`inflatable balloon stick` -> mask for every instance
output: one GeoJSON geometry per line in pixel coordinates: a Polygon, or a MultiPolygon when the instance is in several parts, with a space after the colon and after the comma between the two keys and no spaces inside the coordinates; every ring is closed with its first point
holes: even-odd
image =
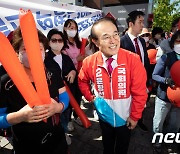
{"type": "Polygon", "coordinates": [[[155,49],[150,49],[148,50],[147,50],[149,61],[150,59],[150,64],[156,64],[156,58],[157,50],[155,49]]]}
{"type": "MultiPolygon", "coordinates": [[[[85,49],[87,41],[87,39],[86,38],[82,38],[81,46],[80,50],[80,54],[84,56],[85,54],[85,49]]],[[[78,73],[82,65],[82,62],[80,60],[78,63],[78,69],[77,67],[78,73]]]]}
{"type": "MultiPolygon", "coordinates": [[[[42,58],[42,54],[40,50],[40,46],[38,36],[38,34],[35,22],[31,11],[30,10],[26,11],[25,11],[21,9],[20,12],[19,19],[20,17],[20,28],[22,33],[23,39],[27,54],[31,70],[37,92],[43,104],[47,104],[51,103],[51,101],[47,83],[45,73],[44,66],[42,58]]],[[[38,105],[42,105],[40,104],[35,104],[38,105]]]]}
{"type": "Polygon", "coordinates": [[[176,61],[172,66],[170,70],[170,74],[172,78],[176,85],[180,87],[180,70],[179,72],[180,66],[180,61],[176,61]]]}
{"type": "Polygon", "coordinates": [[[171,103],[177,107],[180,107],[180,87],[175,87],[177,88],[172,89],[169,87],[168,86],[167,93],[168,99],[169,99],[171,103]]]}
{"type": "Polygon", "coordinates": [[[80,51],[81,54],[84,55],[85,55],[85,49],[87,41],[87,39],[86,38],[82,38],[81,46],[80,51]]]}
{"type": "Polygon", "coordinates": [[[66,88],[66,90],[68,94],[70,99],[70,103],[71,105],[74,109],[76,113],[79,117],[83,124],[85,128],[89,128],[91,125],[91,124],[89,120],[85,114],[80,108],[77,102],[71,92],[69,88],[65,82],[64,81],[66,88]]]}
{"type": "Polygon", "coordinates": [[[35,106],[37,103],[41,103],[41,101],[38,95],[30,81],[23,67],[20,63],[16,53],[15,52],[9,41],[4,34],[0,32],[0,60],[3,66],[18,89],[26,101],[29,105],[31,107],[35,106]]]}

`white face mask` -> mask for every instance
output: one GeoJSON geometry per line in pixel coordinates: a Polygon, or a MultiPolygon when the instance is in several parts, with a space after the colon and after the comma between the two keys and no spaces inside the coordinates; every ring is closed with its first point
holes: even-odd
{"type": "Polygon", "coordinates": [[[176,44],[175,46],[174,44],[174,51],[178,54],[180,54],[180,44],[176,44]]]}
{"type": "Polygon", "coordinates": [[[149,41],[149,37],[143,37],[146,43],[149,41]]]}
{"type": "Polygon", "coordinates": [[[74,38],[77,33],[77,30],[68,30],[66,31],[68,36],[74,38]]]}
{"type": "Polygon", "coordinates": [[[64,45],[63,43],[50,43],[51,50],[55,52],[60,52],[64,45]]]}
{"type": "MultiPolygon", "coordinates": [[[[28,59],[27,53],[25,52],[21,53],[23,52],[19,52],[19,59],[20,61],[25,67],[30,68],[29,62],[28,59]]],[[[42,56],[42,57],[43,62],[45,58],[45,54],[43,51],[42,56]]]]}

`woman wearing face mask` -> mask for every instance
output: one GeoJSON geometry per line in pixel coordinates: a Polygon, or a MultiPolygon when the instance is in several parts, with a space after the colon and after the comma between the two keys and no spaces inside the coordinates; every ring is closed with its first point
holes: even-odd
{"type": "Polygon", "coordinates": [[[69,19],[65,21],[63,31],[65,38],[67,41],[67,45],[68,45],[65,51],[63,52],[66,54],[71,58],[77,70],[78,66],[78,62],[83,60],[86,56],[87,55],[81,55],[80,52],[81,42],[79,38],[78,30],[78,26],[76,22],[72,19],[69,19]]]}
{"type": "Polygon", "coordinates": [[[146,46],[147,50],[152,49],[156,49],[154,45],[150,43],[149,44],[151,34],[150,33],[147,28],[143,28],[143,29],[140,35],[138,36],[140,36],[145,40],[146,44],[146,46]]]}
{"type": "MultiPolygon", "coordinates": [[[[175,32],[171,39],[170,43],[170,47],[175,51],[167,53],[161,56],[162,57],[158,60],[153,73],[152,78],[158,82],[159,82],[159,85],[157,91],[157,96],[155,100],[155,112],[153,120],[153,132],[156,133],[160,133],[164,132],[163,129],[163,125],[166,118],[167,122],[167,127],[165,132],[170,133],[177,133],[180,127],[180,108],[177,107],[170,103],[169,99],[167,97],[167,87],[174,88],[175,84],[170,75],[170,70],[172,66],[175,62],[180,60],[180,30],[176,31],[178,32],[175,32]],[[167,117],[168,113],[169,115],[167,120],[167,117]]],[[[156,143],[154,148],[161,149],[161,144],[157,143],[156,143]]]]}
{"type": "MultiPolygon", "coordinates": [[[[46,154],[55,154],[59,153],[66,154],[68,153],[66,141],[64,131],[61,125],[59,115],[68,107],[69,99],[68,95],[64,86],[63,81],[61,77],[61,73],[56,71],[52,69],[46,69],[46,73],[48,86],[51,98],[51,103],[47,105],[36,106],[31,109],[24,99],[11,79],[7,74],[3,75],[2,80],[2,87],[0,95],[0,128],[4,128],[11,127],[13,139],[13,144],[14,150],[16,154],[37,154],[41,153],[46,154]],[[43,119],[47,119],[47,122],[44,122],[43,119]]],[[[13,46],[18,55],[24,69],[33,85],[34,85],[34,81],[31,72],[23,40],[19,26],[13,33],[13,46]]],[[[42,53],[42,58],[44,61],[45,50],[48,46],[48,41],[46,37],[38,30],[38,34],[40,45],[40,49],[42,53]]]]}
{"type": "MultiPolygon", "coordinates": [[[[154,59],[157,57],[153,56],[155,57],[150,57],[149,55],[153,53],[149,53],[152,52],[157,51],[155,50],[149,50],[152,49],[156,49],[154,45],[149,42],[150,40],[151,34],[148,30],[147,28],[143,28],[143,29],[140,35],[139,36],[143,38],[145,40],[146,44],[146,46],[148,54],[149,59],[150,61],[150,66],[149,71],[151,75],[151,77],[149,79],[150,83],[149,81],[149,88],[148,86],[149,91],[148,96],[150,96],[153,92],[154,93],[156,94],[156,87],[157,89],[156,83],[153,79],[152,81],[152,74],[155,66],[154,59]]],[[[149,98],[151,97],[149,97],[147,97],[149,98]]]]}
{"type": "MultiPolygon", "coordinates": [[[[80,54],[81,42],[79,38],[78,30],[78,26],[75,20],[71,19],[69,19],[65,21],[63,30],[64,36],[67,41],[67,46],[63,52],[63,53],[68,55],[72,60],[74,64],[76,69],[78,68],[78,62],[83,60],[87,55],[82,55],[80,54]]],[[[73,112],[74,120],[77,124],[82,125],[82,124],[80,120],[75,112],[73,112]]],[[[80,104],[82,96],[81,91],[80,93],[78,92],[76,99],[79,104],[80,104]]],[[[70,131],[74,129],[73,123],[70,121],[68,124],[68,128],[70,131]]],[[[74,96],[74,93],[73,94],[74,96]]]]}
{"type": "MultiPolygon", "coordinates": [[[[63,54],[62,52],[67,46],[66,40],[65,39],[63,33],[57,30],[58,29],[53,29],[48,32],[47,37],[49,41],[49,51],[48,51],[46,56],[45,63],[46,67],[50,67],[57,70],[61,70],[62,74],[61,74],[63,79],[66,83],[70,89],[75,98],[77,102],[81,100],[81,93],[78,86],[77,73],[76,69],[71,59],[68,55],[63,54]]],[[[72,125],[71,118],[72,108],[69,104],[69,106],[62,115],[61,118],[62,118],[63,126],[65,130],[65,132],[74,130],[73,123],[72,125]]],[[[70,138],[66,135],[68,144],[72,143],[71,142],[70,138]]]]}

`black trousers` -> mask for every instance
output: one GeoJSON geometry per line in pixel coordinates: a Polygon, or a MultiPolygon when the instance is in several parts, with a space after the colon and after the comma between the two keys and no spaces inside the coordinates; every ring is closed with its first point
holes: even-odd
{"type": "Polygon", "coordinates": [[[127,154],[128,150],[128,148],[130,140],[131,131],[128,129],[126,125],[119,127],[113,127],[109,124],[101,120],[99,120],[100,125],[102,132],[102,140],[104,148],[103,154],[127,154]]]}
{"type": "Polygon", "coordinates": [[[64,130],[61,126],[57,126],[54,131],[56,131],[51,135],[47,135],[45,139],[43,140],[46,142],[42,143],[42,140],[37,139],[36,136],[33,138],[30,137],[34,134],[29,134],[29,137],[21,138],[21,139],[14,136],[13,141],[13,143],[15,154],[68,154],[68,147],[66,141],[64,130]]]}

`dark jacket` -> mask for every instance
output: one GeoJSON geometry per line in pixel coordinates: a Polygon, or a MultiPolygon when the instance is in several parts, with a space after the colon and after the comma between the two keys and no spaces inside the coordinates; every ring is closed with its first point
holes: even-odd
{"type": "MultiPolygon", "coordinates": [[[[62,58],[62,68],[61,73],[62,71],[62,76],[63,80],[64,80],[66,81],[65,75],[66,77],[70,71],[75,70],[76,72],[76,69],[70,57],[69,56],[62,53],[61,52],[62,58]]],[[[45,56],[45,60],[44,62],[47,68],[51,68],[52,70],[52,68],[57,70],[60,69],[60,68],[57,62],[53,59],[56,56],[50,49],[47,53],[46,58],[45,56]]]]}
{"type": "MultiPolygon", "coordinates": [[[[136,53],[135,48],[128,34],[125,34],[125,35],[121,37],[120,44],[121,42],[120,47],[130,51],[136,53]]],[[[144,66],[146,70],[147,74],[147,79],[150,79],[151,78],[151,74],[149,73],[150,71],[149,72],[150,66],[150,64],[147,52],[146,44],[143,38],[139,37],[139,39],[142,45],[144,53],[144,66]]]]}
{"type": "Polygon", "coordinates": [[[75,67],[73,62],[69,56],[62,53],[61,52],[62,58],[62,71],[60,68],[59,64],[53,59],[56,55],[50,50],[49,50],[46,55],[45,60],[44,62],[46,67],[49,68],[57,70],[61,70],[62,74],[61,75],[63,79],[67,84],[71,91],[77,102],[80,102],[81,100],[82,95],[79,88],[78,83],[78,73],[75,67]],[[67,79],[68,78],[64,77],[68,75],[70,71],[75,70],[76,72],[76,76],[73,83],[69,83],[67,80],[67,79]]]}
{"type": "MultiPolygon", "coordinates": [[[[56,116],[55,115],[53,116],[48,118],[46,123],[42,121],[37,123],[32,123],[22,122],[18,124],[12,126],[13,142],[13,146],[16,152],[29,154],[32,153],[42,153],[44,154],[55,153],[51,151],[53,151],[60,145],[62,145],[62,148],[66,148],[65,138],[64,133],[64,131],[61,125],[56,118],[57,121],[54,120],[56,116]],[[31,148],[29,148],[29,145],[31,145],[31,148]],[[52,135],[47,135],[50,134],[52,135]]],[[[19,110],[27,104],[27,103],[11,79],[8,75],[9,74],[4,74],[1,78],[2,82],[2,86],[0,96],[0,110],[1,114],[0,116],[6,115],[8,113],[15,112],[19,110]]],[[[52,83],[48,85],[49,91],[51,98],[58,99],[59,95],[59,94],[58,90],[63,87],[64,87],[64,83],[62,81],[60,73],[52,71],[46,71],[47,74],[51,74],[48,79],[48,83],[52,83]]]]}
{"type": "Polygon", "coordinates": [[[157,90],[157,97],[164,101],[169,102],[169,99],[167,97],[167,89],[168,85],[165,84],[165,79],[167,78],[171,78],[170,73],[171,66],[178,60],[175,52],[172,52],[162,55],[160,59],[158,60],[153,72],[152,77],[153,79],[159,83],[160,83],[157,90]]]}

